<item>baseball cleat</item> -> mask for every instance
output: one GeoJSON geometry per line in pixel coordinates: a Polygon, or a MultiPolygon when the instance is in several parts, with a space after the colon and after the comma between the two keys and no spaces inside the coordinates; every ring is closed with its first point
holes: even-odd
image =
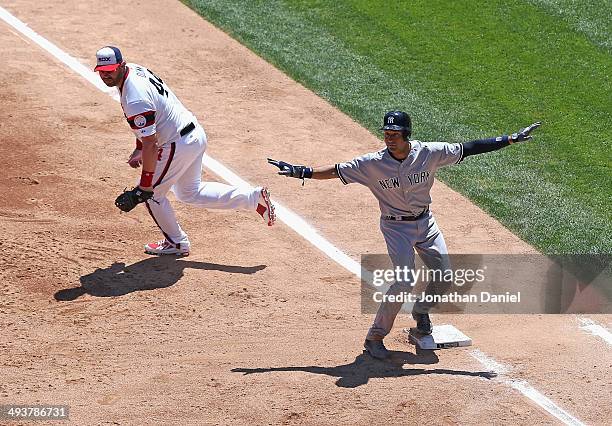
{"type": "Polygon", "coordinates": [[[259,215],[266,221],[268,226],[273,226],[275,222],[276,218],[274,208],[274,206],[271,201],[268,189],[264,187],[261,189],[258,204],[256,210],[259,215]]]}
{"type": "Polygon", "coordinates": [[[168,241],[165,239],[157,242],[146,244],[144,247],[145,253],[155,255],[169,255],[184,256],[188,256],[190,247],[188,243],[181,243],[175,244],[168,241]]]}
{"type": "Polygon", "coordinates": [[[417,325],[416,329],[420,333],[424,335],[430,335],[432,332],[432,324],[430,319],[428,313],[421,313],[413,312],[412,315],[413,319],[416,321],[417,325]]]}
{"type": "Polygon", "coordinates": [[[365,339],[364,346],[366,352],[372,357],[377,359],[382,360],[389,358],[391,354],[389,350],[386,349],[382,340],[369,340],[365,339]]]}

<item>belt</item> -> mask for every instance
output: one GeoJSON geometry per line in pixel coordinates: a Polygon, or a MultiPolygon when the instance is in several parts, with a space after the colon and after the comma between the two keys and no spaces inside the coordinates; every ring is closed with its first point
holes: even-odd
{"type": "Polygon", "coordinates": [[[195,126],[193,122],[191,122],[180,131],[180,136],[183,137],[185,136],[195,129],[195,126]]]}
{"type": "Polygon", "coordinates": [[[415,221],[420,219],[425,216],[425,215],[429,210],[429,208],[426,208],[419,214],[415,216],[402,216],[384,215],[383,214],[382,219],[386,220],[399,221],[415,221]]]}

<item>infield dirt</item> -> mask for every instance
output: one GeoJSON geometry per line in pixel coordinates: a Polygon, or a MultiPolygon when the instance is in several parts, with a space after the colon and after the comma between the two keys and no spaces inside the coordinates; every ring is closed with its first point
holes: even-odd
{"type": "MultiPolygon", "coordinates": [[[[497,378],[490,378],[466,348],[417,355],[400,331],[414,323],[403,315],[387,340],[395,355],[392,363],[379,363],[362,354],[362,341],[373,316],[360,314],[360,281],[282,224],[269,229],[254,212],[204,210],[173,202],[192,243],[192,255],[184,259],[147,257],[141,246],[161,236],[143,208],[121,215],[112,203],[118,193],[135,182],[139,174],[125,164],[134,142],[119,105],[3,22],[0,27],[3,64],[0,73],[0,232],[2,300],[0,304],[0,404],[68,404],[73,424],[439,424],[556,424],[556,420],[497,378]]],[[[96,49],[107,44],[119,46],[127,60],[145,65],[161,76],[202,123],[209,136],[209,153],[251,183],[269,185],[273,197],[302,216],[342,250],[356,259],[363,253],[385,253],[384,241],[378,230],[378,205],[366,188],[334,182],[301,182],[276,176],[266,157],[316,165],[329,164],[379,149],[381,141],[176,1],[166,0],[136,1],[114,8],[92,1],[36,2],[17,0],[1,2],[3,7],[83,63],[93,67],[96,49]]],[[[473,339],[476,348],[513,367],[512,377],[526,380],[566,410],[589,424],[607,424],[612,417],[609,402],[612,360],[608,346],[579,330],[575,316],[439,316],[433,318],[436,323],[452,323],[473,339]]],[[[432,207],[452,253],[534,253],[531,248],[461,196],[439,183],[434,186],[432,207]]],[[[219,180],[207,171],[204,179],[219,180]]],[[[597,319],[609,324],[609,315],[597,319]]]]}

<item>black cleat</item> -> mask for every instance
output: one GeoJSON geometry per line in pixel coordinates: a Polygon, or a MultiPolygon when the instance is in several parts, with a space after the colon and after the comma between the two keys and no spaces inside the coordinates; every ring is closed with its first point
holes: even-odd
{"type": "Polygon", "coordinates": [[[364,345],[365,351],[372,357],[377,359],[382,360],[389,358],[391,354],[389,350],[386,349],[382,340],[365,340],[364,345]]]}
{"type": "Polygon", "coordinates": [[[417,331],[424,335],[431,335],[433,327],[430,319],[428,313],[421,313],[413,312],[412,315],[413,319],[417,322],[417,331]]]}

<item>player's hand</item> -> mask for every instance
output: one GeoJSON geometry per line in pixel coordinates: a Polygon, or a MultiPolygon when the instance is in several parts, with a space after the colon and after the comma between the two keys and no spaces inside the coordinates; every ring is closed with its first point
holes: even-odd
{"type": "Polygon", "coordinates": [[[289,163],[282,161],[275,160],[268,158],[267,160],[269,164],[271,164],[279,168],[281,170],[277,173],[280,175],[297,178],[299,179],[310,178],[312,177],[312,169],[303,165],[293,165],[289,163]]]}
{"type": "Polygon", "coordinates": [[[531,132],[541,126],[541,122],[536,122],[525,128],[516,133],[514,133],[509,137],[510,143],[514,143],[526,141],[532,139],[531,132]]]}
{"type": "Polygon", "coordinates": [[[132,168],[137,168],[141,166],[142,164],[142,150],[135,149],[130,156],[127,162],[132,168]]]}

